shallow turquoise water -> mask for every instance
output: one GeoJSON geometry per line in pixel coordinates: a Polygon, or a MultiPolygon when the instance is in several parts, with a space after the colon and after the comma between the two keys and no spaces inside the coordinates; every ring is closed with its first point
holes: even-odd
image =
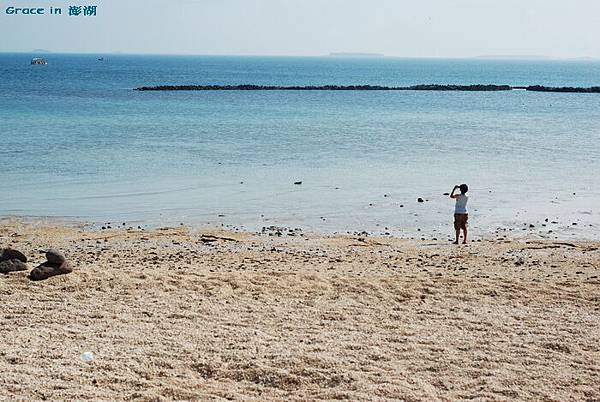
{"type": "Polygon", "coordinates": [[[445,237],[451,229],[452,202],[441,194],[464,181],[471,186],[471,223],[475,233],[483,234],[501,226],[520,227],[534,222],[533,232],[554,235],[597,238],[600,221],[600,95],[589,94],[422,92],[135,92],[132,87],[162,84],[237,84],[246,83],[284,85],[353,84],[408,85],[426,83],[599,86],[600,62],[306,58],[110,56],[102,62],[92,55],[48,55],[48,66],[30,66],[28,54],[0,54],[0,166],[3,182],[11,189],[0,194],[0,215],[71,217],[98,222],[123,221],[158,225],[184,222],[192,224],[234,224],[254,229],[273,224],[294,226],[317,231],[366,230],[416,236],[445,237]],[[544,218],[560,222],[542,228],[544,218]],[[417,196],[430,200],[419,205],[417,196]]]}

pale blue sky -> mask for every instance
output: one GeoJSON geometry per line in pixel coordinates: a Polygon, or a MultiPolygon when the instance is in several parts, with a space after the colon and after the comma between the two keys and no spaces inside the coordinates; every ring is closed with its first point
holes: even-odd
{"type": "Polygon", "coordinates": [[[0,0],[2,11],[0,18],[0,51],[29,51],[36,49],[70,52],[99,52],[264,55],[323,55],[332,52],[372,52],[395,56],[418,57],[466,57],[486,55],[536,55],[554,57],[600,57],[600,0],[304,0],[29,0],[0,0]],[[66,9],[72,4],[97,4],[98,17],[38,16],[22,16],[6,15],[5,8],[24,4],[43,7],[56,6],[66,9]]]}

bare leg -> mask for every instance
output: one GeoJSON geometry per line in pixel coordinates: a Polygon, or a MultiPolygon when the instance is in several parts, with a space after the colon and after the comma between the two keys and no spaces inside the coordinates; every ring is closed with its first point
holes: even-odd
{"type": "Polygon", "coordinates": [[[466,226],[463,228],[464,236],[463,244],[466,244],[467,242],[467,228],[466,226]]]}
{"type": "Polygon", "coordinates": [[[454,244],[458,244],[459,242],[460,233],[460,229],[455,229],[456,234],[456,238],[454,244]]]}

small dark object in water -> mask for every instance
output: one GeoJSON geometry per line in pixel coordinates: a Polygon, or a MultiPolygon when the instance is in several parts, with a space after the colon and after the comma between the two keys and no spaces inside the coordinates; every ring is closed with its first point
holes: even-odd
{"type": "Polygon", "coordinates": [[[422,203],[425,201],[423,199],[419,197],[417,200],[417,202],[422,203]]]}
{"type": "Polygon", "coordinates": [[[42,58],[35,57],[37,58],[33,58],[30,63],[32,65],[47,65],[48,63],[46,59],[42,58]]]}
{"type": "Polygon", "coordinates": [[[294,182],[294,185],[301,185],[302,183],[302,181],[298,181],[294,182]]]}

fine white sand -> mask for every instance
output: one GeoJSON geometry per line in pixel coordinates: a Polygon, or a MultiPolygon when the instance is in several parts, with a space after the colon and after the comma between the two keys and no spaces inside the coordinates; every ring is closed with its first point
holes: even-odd
{"type": "Polygon", "coordinates": [[[0,276],[0,400],[361,400],[556,400],[600,400],[600,244],[591,242],[480,241],[463,247],[444,242],[411,241],[387,238],[327,237],[316,235],[275,237],[241,233],[211,231],[215,238],[184,228],[143,231],[124,230],[94,231],[45,223],[4,220],[0,226],[0,247],[16,247],[30,257],[30,269],[45,259],[37,249],[51,246],[62,250],[75,267],[74,273],[40,282],[29,282],[24,271],[0,276]],[[89,351],[96,356],[92,362],[83,361],[80,354],[89,351]]]}

